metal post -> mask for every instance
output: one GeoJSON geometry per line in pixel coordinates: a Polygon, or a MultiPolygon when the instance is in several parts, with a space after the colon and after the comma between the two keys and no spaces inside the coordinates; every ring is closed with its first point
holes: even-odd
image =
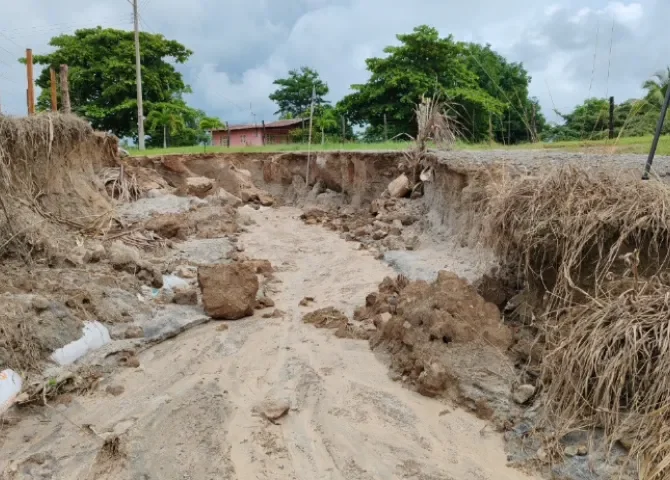
{"type": "Polygon", "coordinates": [[[265,123],[263,119],[262,122],[262,144],[265,145],[266,145],[266,132],[265,123]]]}
{"type": "Polygon", "coordinates": [[[659,118],[649,154],[645,167],[642,179],[645,180],[649,179],[649,175],[657,148],[660,136],[662,132],[663,127],[669,104],[670,104],[670,87],[666,90],[666,94],[659,118]]]}
{"type": "Polygon", "coordinates": [[[142,86],[140,49],[139,30],[138,0],[133,0],[134,37],[135,43],[136,69],[137,95],[138,123],[138,144],[139,150],[145,150],[143,103],[142,86]]]}
{"type": "Polygon", "coordinates": [[[231,137],[229,123],[227,122],[226,121],[227,139],[227,147],[230,147],[231,145],[231,137]]]}

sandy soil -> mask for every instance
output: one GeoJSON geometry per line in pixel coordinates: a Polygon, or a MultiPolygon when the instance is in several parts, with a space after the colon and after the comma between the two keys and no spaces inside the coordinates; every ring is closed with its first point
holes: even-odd
{"type": "Polygon", "coordinates": [[[332,333],[301,323],[304,312],[332,305],[350,314],[392,269],[334,233],[299,221],[297,209],[281,208],[248,213],[257,221],[240,240],[250,258],[268,258],[276,268],[279,292],[273,296],[277,307],[287,313],[283,318],[262,319],[259,314],[247,320],[228,323],[229,328],[222,331],[220,321],[201,326],[139,354],[140,367],[121,370],[89,396],[76,397],[70,404],[41,409],[7,430],[0,463],[1,479],[206,479],[323,479],[518,480],[532,478],[507,467],[502,438],[485,427],[486,423],[462,411],[410,391],[389,379],[386,366],[373,356],[366,341],[338,340],[332,333]],[[291,410],[274,424],[257,412],[255,407],[265,400],[288,403],[291,410]],[[119,435],[118,449],[101,450],[102,438],[119,435]],[[123,385],[124,391],[117,397],[105,392],[106,385],[123,385]],[[307,308],[297,306],[304,296],[316,297],[315,305],[307,308]]]}

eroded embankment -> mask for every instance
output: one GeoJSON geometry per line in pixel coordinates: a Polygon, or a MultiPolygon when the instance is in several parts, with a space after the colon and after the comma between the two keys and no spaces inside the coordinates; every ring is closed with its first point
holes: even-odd
{"type": "MultiPolygon", "coordinates": [[[[215,178],[216,165],[231,162],[249,173],[254,182],[286,202],[301,206],[318,206],[302,215],[306,223],[320,223],[383,258],[400,271],[432,281],[443,267],[473,281],[479,280],[480,293],[506,313],[500,328],[509,330],[512,342],[487,341],[502,354],[498,363],[512,368],[509,379],[499,372],[485,373],[485,366],[460,362],[438,361],[434,349],[450,353],[465,335],[453,333],[464,326],[458,310],[434,301],[431,309],[449,314],[452,320],[419,311],[400,280],[380,285],[380,294],[365,307],[372,309],[369,319],[374,325],[373,345],[385,346],[402,379],[429,393],[453,391],[451,377],[474,379],[470,384],[481,398],[462,393],[467,382],[458,383],[460,399],[471,401],[471,408],[483,415],[498,417],[498,427],[509,430],[508,437],[522,445],[520,456],[553,466],[553,473],[573,478],[609,478],[640,462],[643,478],[664,478],[667,439],[653,425],[668,392],[656,376],[664,366],[665,355],[646,355],[664,348],[662,310],[655,307],[640,317],[643,305],[656,305],[664,288],[669,218],[665,211],[667,187],[659,181],[643,182],[627,167],[614,169],[597,158],[592,164],[564,165],[543,171],[541,166],[505,162],[480,163],[436,158],[422,191],[412,199],[384,195],[385,185],[398,176],[400,155],[389,153],[331,153],[314,155],[307,189],[305,184],[306,154],[248,155],[182,159],[191,171],[215,178]],[[423,359],[417,353],[416,342],[427,342],[442,342],[444,346],[428,348],[423,359]],[[484,378],[492,375],[502,378],[502,392],[484,378]],[[439,251],[449,249],[451,263],[440,264],[439,251]],[[492,265],[501,267],[496,274],[481,278],[492,265]],[[593,436],[574,434],[584,424],[593,436]],[[631,332],[644,332],[639,340],[629,340],[631,332]],[[465,262],[453,262],[458,253],[465,253],[465,262]],[[523,406],[510,410],[510,397],[523,406]],[[630,449],[631,462],[627,462],[623,448],[630,449]],[[423,261],[430,266],[412,270],[423,261]],[[577,320],[587,314],[588,324],[577,320]],[[473,257],[482,265],[472,266],[473,257]],[[577,385],[568,377],[581,379],[577,385]]],[[[450,289],[442,290],[440,279],[437,284],[412,287],[407,291],[430,295],[432,288],[448,299],[450,289]]],[[[463,344],[475,346],[471,338],[463,344]]]]}

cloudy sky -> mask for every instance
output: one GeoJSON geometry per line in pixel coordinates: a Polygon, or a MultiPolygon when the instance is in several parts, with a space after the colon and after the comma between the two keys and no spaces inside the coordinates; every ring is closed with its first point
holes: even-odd
{"type": "MultiPolygon", "coordinates": [[[[366,81],[365,58],[381,54],[384,47],[395,42],[395,36],[423,23],[436,27],[443,35],[453,34],[456,39],[488,43],[510,60],[523,62],[532,75],[531,93],[539,98],[546,116],[554,120],[553,108],[566,112],[588,96],[614,95],[618,102],[640,94],[640,84],[656,71],[670,64],[669,0],[504,0],[470,0],[466,2],[449,0],[185,0],[140,0],[141,28],[180,41],[195,52],[187,64],[179,67],[194,91],[187,99],[191,104],[232,123],[272,119],[276,108],[267,97],[273,90],[272,80],[285,75],[288,70],[305,64],[318,70],[330,88],[329,100],[336,101],[349,91],[350,84],[366,81]]],[[[48,51],[48,40],[55,35],[94,25],[131,29],[132,7],[127,0],[0,0],[0,102],[3,113],[25,114],[25,68],[15,61],[28,46],[38,53],[48,51]]]]}

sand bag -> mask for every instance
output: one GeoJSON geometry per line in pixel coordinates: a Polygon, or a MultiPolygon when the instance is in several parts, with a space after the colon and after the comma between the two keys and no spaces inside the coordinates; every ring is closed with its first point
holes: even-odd
{"type": "Polygon", "coordinates": [[[7,411],[14,403],[22,388],[22,379],[15,371],[8,369],[0,372],[0,415],[7,411]]]}

